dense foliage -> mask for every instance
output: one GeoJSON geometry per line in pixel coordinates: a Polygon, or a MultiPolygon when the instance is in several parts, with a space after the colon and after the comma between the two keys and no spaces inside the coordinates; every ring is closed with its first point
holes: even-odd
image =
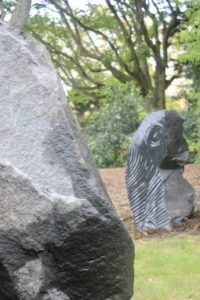
{"type": "Polygon", "coordinates": [[[200,111],[200,107],[198,110],[194,110],[190,109],[185,115],[185,136],[186,136],[189,147],[190,155],[190,162],[200,163],[200,111]]]}
{"type": "Polygon", "coordinates": [[[129,83],[125,84],[109,85],[107,94],[108,100],[105,105],[101,107],[100,111],[91,114],[87,123],[84,127],[85,136],[94,155],[96,162],[99,167],[117,167],[125,165],[127,153],[132,134],[139,124],[139,122],[144,115],[143,104],[143,100],[136,88],[129,83]]]}

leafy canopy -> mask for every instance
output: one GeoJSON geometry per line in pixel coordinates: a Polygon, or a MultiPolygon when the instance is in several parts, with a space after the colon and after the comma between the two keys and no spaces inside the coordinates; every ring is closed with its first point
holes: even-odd
{"type": "Polygon", "coordinates": [[[93,4],[90,0],[85,9],[73,9],[72,2],[67,0],[41,0],[42,6],[46,5],[46,9],[42,9],[38,5],[38,13],[29,20],[28,29],[40,40],[47,46],[58,69],[60,76],[67,85],[78,91],[78,95],[85,94],[92,103],[98,106],[98,101],[106,97],[106,83],[109,77],[113,77],[120,83],[124,83],[131,82],[139,87],[143,96],[149,96],[149,106],[165,108],[165,90],[179,74],[179,68],[171,75],[167,75],[168,64],[170,61],[170,52],[169,50],[176,32],[180,29],[182,19],[183,1],[167,0],[162,1],[156,0],[152,1],[138,0],[104,0],[101,5],[93,4]]]}

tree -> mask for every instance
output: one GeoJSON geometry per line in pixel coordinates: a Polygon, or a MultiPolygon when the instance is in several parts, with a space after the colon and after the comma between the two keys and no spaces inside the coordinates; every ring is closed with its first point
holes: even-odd
{"type": "Polygon", "coordinates": [[[181,62],[185,64],[184,69],[186,78],[189,78],[192,82],[187,88],[187,97],[189,104],[189,108],[186,114],[186,126],[185,131],[189,144],[189,148],[192,154],[194,161],[200,163],[200,2],[197,0],[188,1],[187,9],[185,13],[186,19],[185,28],[181,31],[180,36],[180,45],[183,51],[179,58],[181,62]]]}
{"type": "Polygon", "coordinates": [[[48,8],[58,11],[60,18],[52,20],[50,14],[44,18],[38,15],[33,18],[29,24],[29,28],[37,38],[43,41],[51,53],[53,59],[56,63],[60,74],[65,82],[80,93],[84,93],[89,97],[95,99],[96,103],[105,96],[104,87],[109,76],[116,78],[120,83],[135,82],[139,87],[143,96],[147,97],[151,94],[149,106],[155,108],[165,108],[165,91],[175,78],[178,76],[179,72],[175,70],[172,76],[168,78],[166,73],[170,59],[169,51],[173,38],[180,27],[182,18],[181,1],[173,0],[154,0],[150,1],[144,0],[106,0],[104,5],[89,4],[85,10],[73,9],[68,0],[47,0],[42,3],[46,3],[48,8]],[[44,25],[47,30],[45,35],[43,30],[36,24],[39,20],[44,25]]]}

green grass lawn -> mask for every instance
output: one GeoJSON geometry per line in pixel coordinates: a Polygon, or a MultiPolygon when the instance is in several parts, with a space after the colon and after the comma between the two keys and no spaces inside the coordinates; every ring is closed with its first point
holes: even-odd
{"type": "Polygon", "coordinates": [[[173,237],[168,237],[163,239],[159,238],[142,240],[136,240],[135,243],[136,254],[135,261],[135,293],[132,299],[137,300],[200,300],[200,235],[180,235],[173,237]]]}

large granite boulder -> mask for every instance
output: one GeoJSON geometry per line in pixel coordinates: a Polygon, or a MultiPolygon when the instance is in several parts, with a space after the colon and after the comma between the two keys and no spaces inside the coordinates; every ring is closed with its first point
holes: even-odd
{"type": "Polygon", "coordinates": [[[175,223],[179,223],[193,213],[196,201],[196,194],[194,189],[183,177],[183,166],[187,163],[189,155],[186,141],[183,135],[183,125],[184,119],[176,111],[172,110],[169,111],[163,110],[151,113],[145,118],[134,135],[131,144],[128,157],[128,163],[126,171],[126,181],[129,199],[134,216],[136,225],[138,229],[164,228],[168,228],[175,223]]]}
{"type": "Polygon", "coordinates": [[[131,298],[133,282],[133,245],[130,237],[120,221],[103,185],[87,146],[82,139],[69,107],[66,102],[65,94],[45,48],[27,35],[4,25],[0,25],[0,89],[1,93],[0,104],[0,258],[0,299],[5,300],[43,300],[127,300],[131,298]]]}

